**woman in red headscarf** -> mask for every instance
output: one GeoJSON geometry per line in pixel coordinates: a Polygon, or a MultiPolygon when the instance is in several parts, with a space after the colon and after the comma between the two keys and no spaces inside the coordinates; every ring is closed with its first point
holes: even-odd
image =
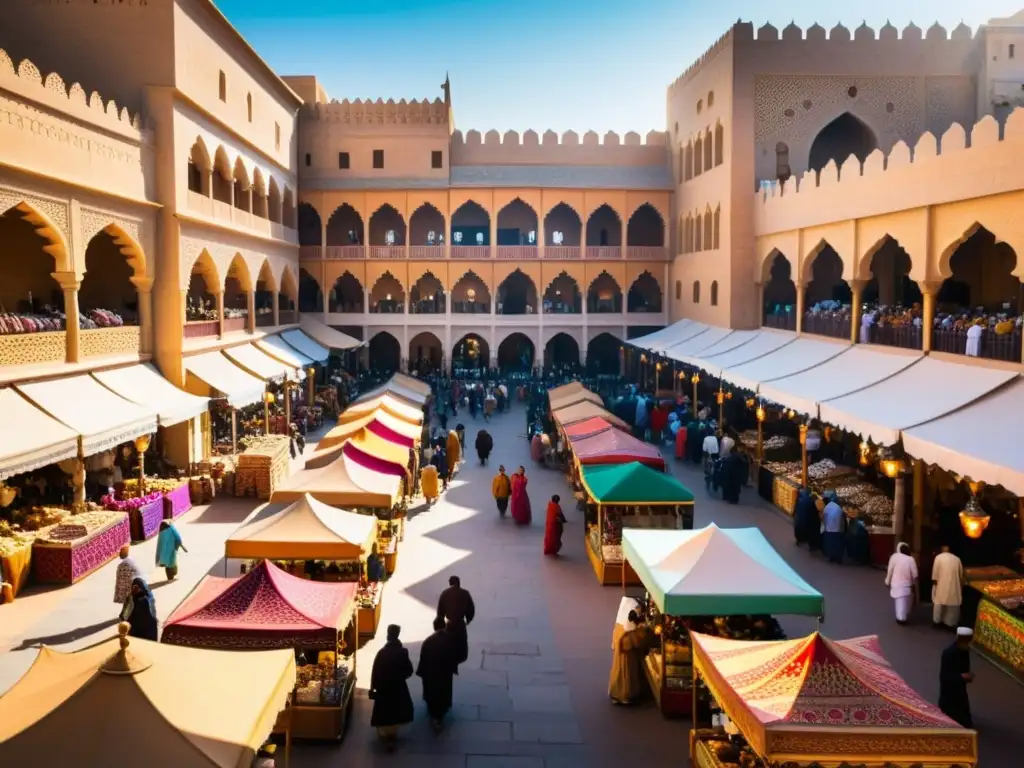
{"type": "Polygon", "coordinates": [[[510,509],[511,515],[516,524],[522,526],[530,524],[532,516],[530,500],[526,490],[528,482],[524,467],[520,466],[517,472],[511,478],[511,488],[510,509]]]}
{"type": "Polygon", "coordinates": [[[560,498],[557,494],[552,496],[547,506],[546,515],[544,543],[544,555],[549,556],[558,555],[562,546],[562,536],[564,525],[567,521],[560,506],[560,498]]]}

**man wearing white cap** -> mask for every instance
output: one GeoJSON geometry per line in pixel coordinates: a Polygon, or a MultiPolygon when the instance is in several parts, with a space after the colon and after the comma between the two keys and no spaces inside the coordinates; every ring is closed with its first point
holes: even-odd
{"type": "Polygon", "coordinates": [[[965,728],[974,728],[967,691],[967,684],[973,682],[974,676],[970,668],[970,653],[969,648],[973,635],[972,628],[960,626],[956,631],[956,642],[944,650],[941,657],[939,706],[943,713],[965,728]]]}
{"type": "Polygon", "coordinates": [[[901,542],[889,561],[885,584],[890,587],[890,594],[894,602],[896,619],[897,623],[902,625],[906,623],[915,600],[917,587],[918,573],[916,562],[910,554],[910,547],[905,543],[901,542]]]}

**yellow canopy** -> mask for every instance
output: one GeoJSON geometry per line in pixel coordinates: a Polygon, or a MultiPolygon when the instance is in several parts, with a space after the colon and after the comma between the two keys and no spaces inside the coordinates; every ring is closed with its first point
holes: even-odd
{"type": "Polygon", "coordinates": [[[352,437],[349,441],[356,447],[373,457],[395,464],[408,470],[410,462],[409,448],[394,443],[368,430],[364,429],[352,437]]]}
{"type": "Polygon", "coordinates": [[[425,396],[429,397],[432,393],[430,385],[412,376],[399,373],[395,373],[392,379],[407,389],[418,391],[425,396]]]}
{"type": "Polygon", "coordinates": [[[268,737],[295,684],[294,654],[291,650],[231,652],[183,648],[127,637],[111,639],[77,652],[65,653],[43,646],[29,671],[0,699],[0,766],[96,766],[116,764],[120,768],[249,768],[255,752],[268,737]]]}
{"type": "Polygon", "coordinates": [[[284,503],[300,501],[307,493],[326,505],[351,508],[364,507],[390,509],[398,500],[401,494],[402,478],[396,475],[385,475],[357,465],[342,454],[337,460],[321,468],[305,471],[291,477],[284,486],[274,491],[271,498],[272,503],[284,503]]]}
{"type": "Polygon", "coordinates": [[[253,521],[241,527],[225,543],[225,558],[242,559],[299,560],[353,560],[364,559],[372,549],[378,527],[374,517],[355,513],[329,506],[306,494],[300,500],[267,517],[253,521]]]}
{"type": "Polygon", "coordinates": [[[375,399],[380,396],[386,394],[391,394],[410,404],[420,407],[422,407],[430,397],[417,390],[410,389],[392,379],[381,386],[375,389],[362,394],[355,401],[356,404],[375,399]]]}
{"type": "MultiPolygon", "coordinates": [[[[340,422],[323,436],[317,444],[318,453],[324,449],[330,448],[341,445],[353,435],[357,433],[373,420],[374,414],[368,414],[350,421],[344,422],[340,422]]],[[[307,460],[307,467],[311,466],[307,460]]]]}
{"type": "Polygon", "coordinates": [[[419,426],[423,424],[423,414],[421,408],[391,393],[385,393],[374,398],[351,405],[339,418],[339,424],[355,420],[372,413],[377,409],[381,409],[411,424],[419,426]]]}

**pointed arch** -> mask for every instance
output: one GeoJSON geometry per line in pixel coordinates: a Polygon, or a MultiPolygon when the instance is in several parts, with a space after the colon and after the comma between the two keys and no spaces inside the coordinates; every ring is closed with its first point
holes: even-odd
{"type": "Polygon", "coordinates": [[[623,228],[620,216],[611,206],[606,203],[601,205],[591,212],[587,219],[586,230],[586,246],[591,247],[620,247],[622,244],[623,228]]]}
{"type": "Polygon", "coordinates": [[[715,168],[724,162],[724,127],[720,121],[716,123],[714,137],[714,162],[715,168]]]}
{"type": "Polygon", "coordinates": [[[586,361],[588,371],[600,374],[618,374],[620,370],[620,353],[621,341],[609,332],[601,332],[588,342],[587,347],[586,361]]]}
{"type": "Polygon", "coordinates": [[[454,212],[451,219],[451,245],[456,246],[467,246],[490,245],[490,215],[482,205],[474,200],[470,199],[462,203],[454,212]]]}
{"type": "Polygon", "coordinates": [[[272,265],[269,258],[264,257],[256,278],[256,291],[259,292],[263,291],[276,293],[278,289],[278,283],[277,278],[274,273],[272,265]]]}
{"type": "Polygon", "coordinates": [[[316,313],[323,312],[324,306],[322,289],[317,278],[304,268],[300,267],[299,274],[299,293],[298,308],[301,313],[316,313]]]}
{"type": "Polygon", "coordinates": [[[350,271],[346,270],[336,279],[329,292],[328,301],[329,312],[354,313],[362,313],[364,309],[364,287],[357,277],[350,271]]]}
{"type": "Polygon", "coordinates": [[[363,244],[365,240],[364,223],[362,217],[354,207],[348,203],[342,203],[332,211],[327,222],[326,233],[326,246],[355,246],[363,244]]]}
{"type": "Polygon", "coordinates": [[[692,303],[696,305],[700,303],[701,285],[699,280],[695,280],[692,285],[692,303]]]}
{"type": "Polygon", "coordinates": [[[644,270],[636,278],[630,287],[627,298],[627,312],[662,312],[662,290],[659,282],[648,270],[644,270]]]}
{"type": "Polygon", "coordinates": [[[650,203],[646,202],[637,207],[629,219],[627,230],[627,245],[642,247],[661,247],[665,245],[665,221],[660,212],[650,203]]]}
{"type": "Polygon", "coordinates": [[[267,201],[267,210],[269,220],[274,223],[282,224],[282,199],[279,187],[275,178],[271,176],[268,186],[267,201]]]}
{"type": "Polygon", "coordinates": [[[551,280],[544,293],[544,312],[559,314],[578,314],[582,312],[582,295],[576,279],[563,270],[551,280]]]}
{"type": "Polygon", "coordinates": [[[581,245],[582,235],[582,219],[572,206],[564,202],[559,202],[544,216],[545,245],[551,245],[557,247],[577,247],[581,245]]]}
{"type": "Polygon", "coordinates": [[[693,155],[694,149],[692,141],[688,139],[684,152],[685,156],[684,165],[684,173],[683,178],[687,181],[693,178],[693,155]]]}
{"type": "Polygon", "coordinates": [[[504,371],[512,371],[519,372],[528,371],[533,368],[536,357],[536,345],[530,337],[521,332],[512,332],[500,342],[497,351],[498,366],[504,371]]]}
{"type": "Polygon", "coordinates": [[[288,263],[283,268],[280,281],[280,287],[278,291],[279,296],[283,296],[289,299],[293,303],[298,299],[298,281],[292,264],[288,263]]]}
{"type": "Polygon", "coordinates": [[[446,226],[445,217],[437,207],[429,202],[424,202],[410,215],[409,230],[410,245],[426,245],[433,246],[443,244],[446,226]]]}
{"type": "Polygon", "coordinates": [[[710,302],[711,306],[718,306],[718,291],[719,287],[717,281],[712,281],[711,285],[710,294],[710,302]]]}
{"type": "Polygon", "coordinates": [[[215,201],[230,205],[233,199],[234,170],[226,149],[221,145],[216,148],[213,160],[213,168],[211,178],[211,186],[212,196],[215,201]]]}
{"type": "Polygon", "coordinates": [[[538,214],[532,206],[517,196],[500,209],[497,214],[497,245],[520,246],[536,245],[536,235],[538,228],[538,214]]]}
{"type": "Polygon", "coordinates": [[[229,263],[224,278],[224,290],[227,291],[229,280],[237,282],[240,289],[244,292],[249,290],[252,286],[252,282],[250,272],[245,260],[241,253],[236,252],[229,263]]]}
{"type": "Polygon", "coordinates": [[[206,196],[210,194],[211,175],[213,171],[213,161],[204,140],[199,135],[190,149],[187,165],[187,186],[190,191],[206,196]]]}
{"type": "Polygon", "coordinates": [[[269,219],[268,211],[267,188],[262,171],[258,167],[253,170],[252,195],[252,213],[260,218],[269,219]]]}
{"type": "Polygon", "coordinates": [[[296,229],[296,208],[294,200],[294,194],[291,188],[285,185],[283,190],[282,201],[282,224],[287,227],[292,229],[296,229]]]}
{"type": "Polygon", "coordinates": [[[428,375],[440,371],[443,366],[444,350],[442,341],[436,334],[430,331],[423,331],[418,333],[410,339],[407,359],[410,371],[414,371],[424,375],[428,375]]]}
{"type": "Polygon", "coordinates": [[[587,298],[589,313],[622,313],[623,295],[620,285],[612,275],[603,269],[591,282],[588,287],[587,298]]]}
{"type": "Polygon", "coordinates": [[[452,353],[452,373],[457,376],[459,371],[473,371],[489,367],[491,358],[490,344],[482,335],[475,333],[464,334],[453,346],[452,353]]]}
{"type": "Polygon", "coordinates": [[[704,155],[703,166],[706,171],[710,170],[713,166],[714,156],[714,148],[712,132],[710,127],[705,129],[704,136],[704,155]]]}
{"type": "Polygon", "coordinates": [[[712,248],[717,251],[720,247],[720,229],[721,207],[720,205],[715,208],[713,215],[712,232],[712,248]]]}
{"type": "Polygon", "coordinates": [[[695,219],[693,239],[694,244],[693,248],[694,252],[699,252],[703,250],[703,214],[698,213],[695,219]]]}
{"type": "Polygon", "coordinates": [[[486,283],[474,271],[469,270],[456,281],[451,289],[452,312],[462,314],[490,314],[492,301],[491,292],[486,283]]]}
{"type": "Polygon", "coordinates": [[[538,310],[538,291],[533,279],[518,268],[512,272],[499,284],[497,292],[497,313],[506,315],[513,314],[535,314],[538,310]]]}
{"type": "Polygon", "coordinates": [[[574,368],[579,365],[581,357],[579,343],[571,334],[560,332],[553,335],[545,345],[544,354],[544,366],[549,367],[563,367],[568,366],[574,368]]]}
{"type": "Polygon", "coordinates": [[[401,282],[390,270],[386,270],[375,281],[370,291],[370,303],[369,312],[384,314],[400,314],[405,312],[406,292],[401,282]]]}
{"type": "Polygon", "coordinates": [[[834,161],[837,167],[841,166],[851,155],[855,155],[862,164],[871,152],[878,148],[878,141],[875,133],[863,120],[847,110],[835,118],[821,129],[812,141],[809,154],[808,168],[819,173],[830,161],[834,161]]]}
{"type": "Polygon", "coordinates": [[[410,285],[409,298],[410,313],[423,314],[444,314],[446,310],[446,295],[443,282],[431,271],[427,269],[410,285]]]}
{"type": "Polygon", "coordinates": [[[694,177],[700,176],[704,169],[703,163],[704,159],[704,143],[702,135],[698,134],[693,145],[693,173],[694,177]]]}
{"type": "Polygon", "coordinates": [[[369,342],[369,360],[374,370],[381,373],[391,373],[399,371],[401,367],[402,351],[400,341],[389,331],[379,330],[372,337],[369,342]]]}
{"type": "Polygon", "coordinates": [[[705,250],[714,250],[714,227],[713,214],[709,205],[704,212],[704,230],[703,239],[705,250]]]}
{"type": "Polygon", "coordinates": [[[369,219],[369,241],[372,246],[404,246],[407,241],[406,236],[407,232],[405,219],[399,211],[392,204],[384,203],[372,213],[369,219]]]}

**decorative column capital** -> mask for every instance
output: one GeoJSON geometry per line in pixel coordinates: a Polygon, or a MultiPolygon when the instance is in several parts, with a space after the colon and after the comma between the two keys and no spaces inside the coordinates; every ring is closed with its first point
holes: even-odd
{"type": "Polygon", "coordinates": [[[937,295],[944,281],[934,280],[927,280],[925,281],[919,281],[918,285],[923,295],[929,295],[933,296],[937,295]]]}
{"type": "Polygon", "coordinates": [[[76,291],[80,289],[81,284],[81,280],[78,274],[72,271],[54,272],[50,274],[60,285],[65,292],[72,290],[76,291]]]}
{"type": "Polygon", "coordinates": [[[154,279],[149,277],[132,277],[128,279],[136,288],[141,293],[148,293],[152,290],[154,279]]]}

